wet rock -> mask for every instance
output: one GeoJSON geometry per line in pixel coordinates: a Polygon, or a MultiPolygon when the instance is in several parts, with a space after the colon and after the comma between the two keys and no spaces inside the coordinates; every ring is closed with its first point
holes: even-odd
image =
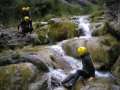
{"type": "Polygon", "coordinates": [[[25,55],[23,56],[20,57],[22,58],[18,59],[22,62],[30,62],[35,65],[38,69],[38,70],[46,72],[50,71],[49,70],[49,68],[47,64],[42,61],[46,59],[43,59],[42,57],[35,55],[25,55]]]}
{"type": "Polygon", "coordinates": [[[9,64],[14,64],[19,62],[18,59],[20,56],[18,52],[15,52],[11,50],[6,50],[8,51],[1,52],[0,55],[0,66],[5,66],[9,64]]]}
{"type": "Polygon", "coordinates": [[[15,64],[23,62],[28,62],[33,64],[37,67],[39,71],[48,72],[49,70],[49,68],[59,69],[60,68],[66,71],[68,71],[72,69],[72,67],[68,64],[70,63],[66,62],[65,58],[52,49],[51,47],[45,46],[41,47],[43,46],[37,46],[39,47],[35,46],[37,47],[24,47],[24,48],[19,50],[19,49],[15,51],[10,50],[2,52],[1,54],[0,52],[0,66],[5,66],[11,64],[15,64]]]}
{"type": "Polygon", "coordinates": [[[48,59],[47,58],[49,57],[43,58],[42,54],[41,56],[36,54],[33,54],[29,52],[25,52],[19,51],[20,52],[16,51],[7,51],[0,54],[1,57],[0,58],[0,66],[5,66],[6,65],[19,63],[24,62],[29,62],[33,64],[41,71],[48,72],[49,70],[48,64],[46,63],[48,63],[48,59]]]}
{"type": "Polygon", "coordinates": [[[77,52],[76,51],[78,47],[82,46],[86,46],[88,49],[88,50],[90,53],[93,59],[93,61],[101,63],[104,63],[109,60],[108,58],[108,54],[107,49],[110,48],[106,46],[102,44],[101,45],[101,41],[105,39],[104,38],[100,38],[94,37],[90,38],[80,37],[82,38],[77,38],[71,39],[64,43],[63,46],[63,47],[65,51],[68,55],[73,56],[77,58],[78,56],[77,52]]]}
{"type": "Polygon", "coordinates": [[[113,84],[112,80],[108,79],[103,78],[105,79],[100,78],[98,79],[93,81],[89,81],[85,82],[85,85],[84,85],[79,81],[77,81],[75,88],[75,90],[116,90],[114,89],[119,90],[119,86],[114,84],[113,84]]]}
{"type": "Polygon", "coordinates": [[[29,86],[29,89],[27,90],[50,90],[48,87],[48,78],[47,74],[45,74],[41,76],[41,78],[33,83],[32,82],[29,86]]]}
{"type": "Polygon", "coordinates": [[[55,54],[51,56],[51,59],[55,69],[60,69],[58,68],[65,70],[66,71],[70,71],[72,68],[66,61],[63,57],[55,54]]]}
{"type": "Polygon", "coordinates": [[[28,87],[31,81],[33,82],[35,77],[37,74],[37,69],[33,64],[29,63],[23,63],[19,64],[14,64],[6,66],[4,66],[0,67],[0,90],[14,90],[12,89],[19,90],[28,90],[28,87]]]}
{"type": "Polygon", "coordinates": [[[115,44],[117,45],[114,45],[111,47],[110,48],[108,51],[109,58],[109,62],[108,60],[103,66],[102,65],[100,69],[103,70],[111,70],[113,65],[115,64],[120,54],[120,44],[115,44]]]}
{"type": "Polygon", "coordinates": [[[117,78],[117,82],[120,86],[120,55],[119,57],[114,65],[113,64],[112,71],[115,76],[116,78],[117,76],[116,80],[117,78]]]}
{"type": "Polygon", "coordinates": [[[28,34],[25,36],[24,36],[21,34],[17,32],[15,28],[6,28],[8,29],[4,29],[0,30],[0,49],[16,49],[18,47],[24,47],[25,45],[32,44],[34,45],[39,44],[40,41],[39,40],[37,34],[30,34],[32,35],[28,34]]]}
{"type": "Polygon", "coordinates": [[[60,81],[58,79],[53,76],[52,76],[48,73],[46,74],[45,74],[41,77],[42,78],[37,81],[31,84],[30,85],[29,90],[58,90],[60,89],[60,90],[64,90],[66,89],[61,89],[60,88],[60,86],[61,88],[60,81]],[[56,89],[58,88],[59,88],[59,89],[56,89]]]}

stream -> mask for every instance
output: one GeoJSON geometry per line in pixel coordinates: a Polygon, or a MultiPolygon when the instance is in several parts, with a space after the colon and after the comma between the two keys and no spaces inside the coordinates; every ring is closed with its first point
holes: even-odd
{"type": "MultiPolygon", "coordinates": [[[[66,55],[66,54],[62,47],[63,43],[67,42],[69,40],[64,40],[60,42],[55,45],[50,46],[50,50],[51,49],[57,53],[55,54],[57,54],[64,58],[68,64],[72,67],[71,71],[68,73],[75,73],[78,69],[82,69],[82,65],[81,61],[76,59],[76,58],[66,55]]],[[[78,28],[82,29],[84,33],[84,36],[76,37],[73,39],[84,38],[87,40],[92,37],[91,33],[90,29],[91,31],[91,27],[90,23],[89,18],[88,16],[76,16],[73,21],[77,24],[78,24],[78,28]]],[[[50,72],[48,73],[49,77],[49,80],[48,81],[50,90],[53,90],[50,83],[51,83],[51,77],[54,77],[61,82],[61,81],[65,79],[69,74],[67,74],[61,69],[54,69],[50,68],[50,72]]],[[[96,69],[95,74],[96,78],[111,78],[112,76],[113,75],[109,72],[107,72],[97,71],[96,69]]]]}

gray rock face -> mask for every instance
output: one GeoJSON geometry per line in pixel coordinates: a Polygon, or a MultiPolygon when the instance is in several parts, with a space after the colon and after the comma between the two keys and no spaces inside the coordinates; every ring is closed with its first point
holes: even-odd
{"type": "Polygon", "coordinates": [[[10,49],[8,48],[13,49],[14,49],[18,47],[24,47],[25,45],[32,44],[39,44],[39,40],[36,34],[33,34],[24,36],[21,34],[17,32],[15,28],[11,28],[7,29],[1,29],[0,32],[0,49],[10,49]]]}
{"type": "Polygon", "coordinates": [[[110,22],[111,20],[110,26],[112,27],[112,31],[110,31],[114,34],[120,39],[120,6],[119,8],[120,4],[120,1],[118,0],[105,0],[105,4],[107,4],[105,6],[106,10],[105,14],[106,12],[106,17],[110,22]]]}

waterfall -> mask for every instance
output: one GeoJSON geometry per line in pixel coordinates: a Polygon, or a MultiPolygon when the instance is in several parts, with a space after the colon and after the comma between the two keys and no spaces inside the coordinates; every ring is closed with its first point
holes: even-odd
{"type": "MultiPolygon", "coordinates": [[[[81,61],[73,57],[72,57],[65,54],[64,50],[62,49],[62,47],[58,45],[53,45],[53,46],[51,46],[51,49],[54,50],[56,52],[56,54],[58,54],[61,55],[72,68],[72,69],[70,73],[74,73],[76,70],[78,70],[78,69],[82,69],[82,64],[81,61]]],[[[59,69],[58,70],[51,70],[52,74],[55,75],[57,77],[58,76],[58,79],[63,80],[63,78],[65,78],[66,76],[65,73],[63,72],[63,70],[59,69]],[[60,76],[61,73],[61,76],[60,76]],[[58,74],[58,75],[57,75],[58,74]],[[64,77],[65,76],[65,77],[64,77]]],[[[99,77],[105,77],[106,79],[107,77],[109,78],[111,75],[109,72],[101,72],[96,70],[95,72],[96,77],[100,78],[99,77]]]]}
{"type": "MultiPolygon", "coordinates": [[[[82,69],[82,65],[81,61],[76,59],[76,58],[66,55],[66,54],[62,47],[63,44],[69,40],[63,40],[63,41],[55,45],[50,46],[50,50],[51,49],[57,54],[63,57],[66,61],[72,68],[72,70],[68,73],[75,73],[78,69],[82,69]]],[[[79,38],[82,38],[88,39],[92,37],[91,34],[90,27],[90,23],[87,16],[78,16],[76,20],[75,18],[75,22],[77,22],[79,28],[83,28],[81,29],[83,30],[85,35],[81,37],[81,35],[79,38]]],[[[54,77],[58,79],[60,81],[64,80],[67,76],[63,70],[61,69],[51,69],[49,73],[47,74],[51,77],[54,77]]],[[[99,77],[109,78],[111,75],[109,72],[103,72],[105,73],[96,70],[95,73],[96,77],[100,78],[99,77]]],[[[78,39],[78,38],[74,38],[74,39],[78,39]]]]}
{"type": "Polygon", "coordinates": [[[90,27],[90,23],[88,19],[88,16],[82,16],[80,17],[79,17],[78,21],[79,25],[78,23],[78,28],[83,30],[84,34],[84,37],[89,38],[93,37],[91,35],[90,27]]]}

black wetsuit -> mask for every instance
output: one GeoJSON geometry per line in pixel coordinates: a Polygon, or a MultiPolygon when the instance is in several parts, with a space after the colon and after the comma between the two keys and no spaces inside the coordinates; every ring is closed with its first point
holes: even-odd
{"type": "Polygon", "coordinates": [[[63,80],[62,84],[65,85],[65,84],[70,82],[71,86],[72,84],[72,87],[81,75],[82,79],[88,79],[90,77],[95,77],[95,69],[90,56],[88,52],[86,55],[81,56],[83,67],[83,69],[81,70],[76,70],[78,71],[74,74],[69,75],[65,80],[63,80]]]}
{"type": "Polygon", "coordinates": [[[81,56],[83,67],[83,69],[82,70],[78,70],[78,71],[81,75],[80,71],[81,72],[83,73],[82,77],[86,79],[87,78],[91,77],[95,77],[95,69],[93,63],[89,54],[90,53],[85,54],[87,55],[81,56]]]}
{"type": "Polygon", "coordinates": [[[21,26],[22,31],[20,31],[24,34],[30,32],[31,33],[33,31],[32,22],[31,20],[27,22],[23,20],[24,21],[20,21],[22,22],[18,25],[18,31],[21,26]]]}

